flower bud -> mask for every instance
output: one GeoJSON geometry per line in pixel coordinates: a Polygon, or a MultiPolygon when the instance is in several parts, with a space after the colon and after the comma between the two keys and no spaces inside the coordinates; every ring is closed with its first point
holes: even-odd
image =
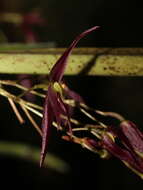
{"type": "Polygon", "coordinates": [[[133,149],[137,154],[143,158],[143,134],[142,134],[134,123],[130,121],[123,121],[122,123],[121,121],[120,127],[122,132],[127,139],[129,143],[133,149]]]}

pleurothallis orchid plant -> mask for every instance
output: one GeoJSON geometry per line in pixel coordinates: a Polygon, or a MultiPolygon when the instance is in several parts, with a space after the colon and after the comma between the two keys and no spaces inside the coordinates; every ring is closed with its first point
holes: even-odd
{"type": "Polygon", "coordinates": [[[58,60],[53,67],[49,75],[49,82],[47,86],[41,84],[29,89],[18,84],[13,82],[7,81],[0,81],[0,85],[11,85],[16,87],[25,91],[23,95],[29,92],[45,99],[44,102],[44,107],[34,104],[22,99],[22,96],[16,97],[1,87],[0,90],[0,94],[8,99],[16,115],[22,124],[22,117],[16,107],[15,103],[19,104],[22,109],[28,118],[39,133],[42,138],[42,146],[40,162],[40,166],[42,167],[46,154],[48,150],[48,144],[50,132],[50,128],[53,126],[62,132],[62,139],[70,141],[79,144],[83,147],[95,153],[99,154],[101,158],[108,158],[112,155],[122,161],[125,165],[142,178],[143,178],[143,134],[133,122],[127,120],[122,116],[117,113],[111,112],[105,112],[101,111],[88,107],[82,97],[77,93],[73,91],[67,86],[63,80],[64,72],[68,63],[68,59],[73,49],[76,45],[80,39],[99,28],[100,27],[96,26],[89,29],[79,35],[75,39],[69,47],[58,60]],[[74,109],[79,109],[82,114],[90,119],[93,123],[84,123],[73,118],[74,116],[74,109]],[[113,124],[113,125],[103,122],[98,119],[97,120],[98,116],[103,117],[107,117],[112,118],[117,120],[117,125],[113,124]],[[30,111],[42,118],[42,123],[41,127],[38,126],[30,114],[29,111],[30,111]],[[40,88],[47,91],[46,96],[36,91],[36,90],[40,88]],[[78,134],[84,132],[88,132],[82,137],[78,134]]]}
{"type": "MultiPolygon", "coordinates": [[[[97,149],[105,150],[115,156],[121,160],[130,168],[136,173],[143,177],[143,135],[132,122],[127,121],[121,117],[118,118],[121,122],[118,128],[107,126],[99,122],[99,127],[94,126],[95,130],[97,128],[101,133],[95,132],[96,136],[100,139],[96,140],[86,138],[78,139],[74,138],[71,124],[70,123],[71,114],[69,111],[71,106],[64,102],[64,96],[65,94],[69,97],[74,101],[79,103],[79,104],[84,106],[84,102],[82,98],[76,93],[70,90],[66,91],[64,87],[66,86],[62,81],[63,76],[68,60],[67,60],[71,53],[73,49],[81,38],[93,31],[99,28],[99,26],[96,26],[82,33],[78,36],[76,38],[56,63],[52,69],[50,73],[49,80],[50,82],[45,100],[43,115],[42,126],[43,133],[42,138],[42,147],[40,165],[41,167],[44,160],[47,149],[48,137],[49,130],[55,118],[58,129],[61,125],[64,128],[66,128],[63,117],[66,117],[67,119],[66,125],[68,125],[67,131],[68,135],[68,139],[72,141],[76,141],[82,144],[95,151],[97,149]],[[118,137],[124,148],[120,148],[115,142],[118,137]]],[[[114,118],[114,114],[112,114],[114,118]]],[[[103,154],[100,155],[103,156],[103,154]]],[[[100,113],[102,112],[97,112],[100,113]]]]}

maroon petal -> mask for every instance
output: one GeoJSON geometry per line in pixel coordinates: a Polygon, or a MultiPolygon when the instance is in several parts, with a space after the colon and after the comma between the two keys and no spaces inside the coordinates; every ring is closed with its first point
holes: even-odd
{"type": "Polygon", "coordinates": [[[56,63],[52,69],[50,75],[50,79],[51,81],[55,81],[60,82],[63,76],[65,69],[65,68],[67,64],[67,60],[73,49],[81,38],[82,38],[86,35],[95,30],[100,27],[98,26],[94,26],[96,27],[93,27],[85,31],[78,36],[76,38],[72,43],[68,49],[67,49],[56,63]]]}
{"type": "Polygon", "coordinates": [[[23,23],[26,25],[30,25],[28,26],[35,25],[44,26],[46,22],[45,19],[43,19],[39,12],[35,12],[37,11],[33,12],[35,11],[28,13],[23,16],[23,23]]]}
{"type": "Polygon", "coordinates": [[[72,134],[72,130],[70,122],[70,118],[73,112],[73,110],[71,110],[71,107],[63,102],[60,96],[59,95],[59,100],[61,101],[59,101],[61,105],[61,107],[63,107],[65,111],[64,115],[68,118],[65,120],[62,119],[62,122],[65,127],[68,123],[70,133],[72,134]]]}
{"type": "Polygon", "coordinates": [[[61,115],[65,115],[67,118],[67,122],[69,126],[70,130],[71,129],[70,124],[68,111],[66,107],[66,106],[62,100],[60,96],[57,92],[53,90],[52,85],[51,83],[48,88],[48,90],[45,101],[43,116],[42,123],[43,134],[42,137],[42,149],[41,154],[40,165],[41,167],[43,163],[46,155],[47,145],[48,143],[49,131],[52,125],[52,121],[53,122],[55,118],[59,128],[64,122],[65,124],[65,120],[61,117],[61,115]]]}
{"type": "Polygon", "coordinates": [[[53,86],[49,86],[48,90],[48,94],[49,100],[50,101],[53,112],[56,119],[56,121],[59,127],[62,123],[63,119],[62,120],[61,115],[66,115],[66,110],[64,104],[63,104],[61,99],[58,93],[53,90],[52,87],[53,86]]]}
{"type": "Polygon", "coordinates": [[[85,138],[84,139],[84,143],[90,147],[91,149],[100,148],[102,148],[99,146],[101,146],[99,142],[94,140],[95,139],[87,138],[89,137],[85,138]]]}
{"type": "Polygon", "coordinates": [[[47,147],[49,134],[49,131],[52,125],[53,119],[54,117],[52,109],[50,102],[48,98],[48,95],[45,100],[44,110],[43,112],[42,127],[43,134],[42,137],[42,147],[40,161],[40,167],[42,167],[47,151],[47,147]]]}
{"type": "Polygon", "coordinates": [[[141,132],[139,130],[135,124],[129,121],[123,121],[122,123],[121,121],[120,127],[123,133],[126,137],[128,140],[130,144],[133,148],[136,151],[140,153],[143,153],[143,136],[141,132]]]}
{"type": "Polygon", "coordinates": [[[128,163],[128,165],[129,165],[134,169],[142,173],[143,173],[143,164],[141,159],[136,155],[125,149],[121,148],[117,145],[115,143],[108,135],[104,135],[103,138],[103,148],[104,148],[108,151],[113,155],[118,158],[122,161],[126,163],[128,163]]]}
{"type": "Polygon", "coordinates": [[[134,150],[129,140],[125,135],[122,130],[118,125],[118,127],[114,126],[109,126],[108,128],[108,132],[112,134],[113,137],[114,135],[114,137],[119,139],[124,145],[126,148],[127,149],[133,151],[134,151],[134,150]]]}
{"type": "Polygon", "coordinates": [[[34,11],[36,12],[31,12],[27,14],[26,13],[23,17],[23,20],[21,24],[21,28],[24,34],[25,40],[28,43],[33,43],[37,41],[36,33],[34,32],[33,27],[34,25],[37,26],[35,25],[40,26],[44,26],[46,22],[45,21],[38,12],[34,11]]]}

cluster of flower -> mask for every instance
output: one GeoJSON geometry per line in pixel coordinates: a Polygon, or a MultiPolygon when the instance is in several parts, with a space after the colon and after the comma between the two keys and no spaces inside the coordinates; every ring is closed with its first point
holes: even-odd
{"type": "Polygon", "coordinates": [[[40,166],[42,166],[44,159],[46,155],[48,141],[49,131],[55,121],[57,129],[66,131],[66,134],[62,137],[66,140],[69,140],[82,145],[83,146],[94,152],[99,153],[102,158],[109,157],[107,156],[112,155],[120,159],[124,164],[141,177],[143,178],[143,135],[136,126],[136,125],[131,122],[124,119],[123,117],[116,113],[96,111],[96,113],[105,116],[110,116],[117,119],[121,123],[117,126],[108,126],[101,122],[100,122],[87,112],[87,110],[91,110],[85,104],[82,98],[75,92],[69,89],[63,81],[62,79],[67,64],[67,60],[71,53],[73,49],[81,38],[100,27],[96,26],[82,33],[74,40],[70,46],[64,53],[56,63],[52,69],[49,76],[49,84],[45,100],[43,113],[42,126],[42,148],[41,155],[40,166]],[[72,127],[72,122],[75,122],[72,119],[73,110],[75,105],[78,105],[81,111],[86,115],[93,120],[99,125],[85,126],[81,128],[76,128],[72,127]],[[95,138],[89,137],[79,137],[75,136],[75,132],[79,130],[88,130],[93,134],[95,138]],[[72,102],[68,102],[69,99],[72,102]]]}

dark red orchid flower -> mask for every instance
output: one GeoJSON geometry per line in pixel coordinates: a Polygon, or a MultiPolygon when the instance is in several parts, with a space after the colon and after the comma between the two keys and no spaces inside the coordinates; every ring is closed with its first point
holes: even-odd
{"type": "Polygon", "coordinates": [[[120,127],[122,132],[127,139],[128,140],[128,144],[130,144],[130,148],[131,146],[133,150],[143,158],[143,134],[137,127],[133,122],[129,121],[123,121],[122,123],[121,121],[120,127]]]}
{"type": "Polygon", "coordinates": [[[69,105],[67,105],[64,101],[64,99],[65,95],[75,100],[76,101],[82,101],[82,98],[76,93],[72,91],[67,87],[63,85],[63,81],[62,80],[67,63],[68,58],[70,55],[73,49],[81,38],[100,27],[96,26],[89,29],[82,33],[78,36],[76,38],[69,47],[63,54],[56,63],[53,67],[50,73],[49,78],[50,83],[49,84],[47,94],[45,99],[43,115],[42,124],[43,135],[42,138],[42,149],[41,153],[40,166],[42,166],[44,159],[46,155],[47,146],[48,140],[49,130],[52,125],[52,122],[55,120],[58,126],[59,127],[65,123],[63,119],[62,115],[66,116],[67,120],[68,127],[70,132],[72,133],[70,123],[70,116],[69,105]]]}
{"type": "Polygon", "coordinates": [[[23,16],[22,22],[21,24],[21,28],[24,34],[25,40],[28,43],[35,43],[37,40],[38,42],[37,37],[33,29],[34,26],[45,26],[46,21],[45,23],[45,21],[38,12],[34,11],[29,13],[28,13],[24,15],[23,16]]]}
{"type": "MultiPolygon", "coordinates": [[[[22,30],[25,40],[26,43],[36,43],[38,41],[37,36],[33,28],[35,26],[44,26],[46,22],[44,18],[43,19],[39,12],[35,11],[33,11],[31,12],[26,14],[22,16],[22,20],[20,26],[22,30]]],[[[29,88],[33,87],[32,86],[33,81],[32,80],[31,76],[24,74],[20,74],[19,76],[18,74],[18,79],[19,79],[21,84],[26,87],[29,88]]],[[[29,93],[26,93],[25,95],[26,99],[32,102],[34,102],[35,98],[33,94],[29,93]]]]}
{"type": "Polygon", "coordinates": [[[143,178],[143,134],[139,130],[135,124],[130,121],[122,121],[118,129],[119,130],[113,130],[114,137],[111,132],[104,133],[102,141],[103,145],[103,149],[104,148],[110,152],[110,153],[124,162],[124,164],[132,170],[142,178],[143,178]],[[120,144],[117,144],[116,140],[117,138],[120,142],[120,144]]]}

